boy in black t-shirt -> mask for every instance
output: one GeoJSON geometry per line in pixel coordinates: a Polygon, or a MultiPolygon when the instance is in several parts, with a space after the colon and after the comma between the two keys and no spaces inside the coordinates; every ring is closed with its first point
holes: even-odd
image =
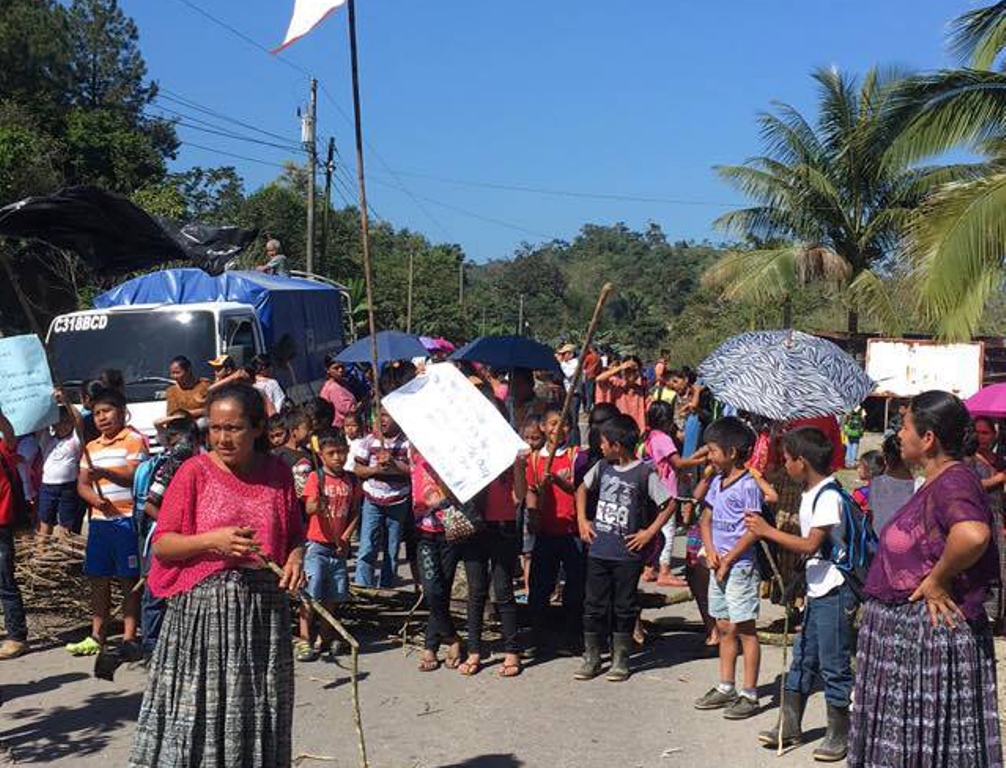
{"type": "Polygon", "coordinates": [[[625,681],[629,676],[629,660],[633,639],[632,635],[639,612],[637,589],[648,547],[655,539],[672,512],[671,497],[653,467],[635,459],[635,450],[640,438],[638,427],[631,417],[621,414],[603,423],[600,428],[603,457],[587,474],[577,491],[576,502],[580,538],[589,546],[584,617],[584,661],[574,678],[588,681],[601,673],[600,653],[602,636],[609,628],[609,613],[613,605],[612,663],[607,676],[609,681],[625,681]],[[596,491],[596,512],[592,520],[588,519],[588,493],[596,491]]]}

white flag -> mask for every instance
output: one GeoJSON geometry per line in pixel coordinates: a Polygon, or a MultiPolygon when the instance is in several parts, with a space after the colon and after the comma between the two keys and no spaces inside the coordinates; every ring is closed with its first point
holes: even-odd
{"type": "Polygon", "coordinates": [[[282,45],[273,52],[275,53],[282,50],[309,32],[329,15],[335,9],[344,4],[347,0],[295,0],[295,5],[289,27],[282,45]]]}

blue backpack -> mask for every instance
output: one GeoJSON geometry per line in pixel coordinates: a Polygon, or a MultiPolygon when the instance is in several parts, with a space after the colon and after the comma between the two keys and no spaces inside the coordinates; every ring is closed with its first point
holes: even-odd
{"type": "Polygon", "coordinates": [[[870,521],[862,511],[861,507],[839,483],[835,481],[824,486],[816,495],[813,503],[815,508],[822,494],[831,491],[839,494],[841,498],[841,524],[833,530],[827,542],[822,546],[821,557],[835,564],[849,585],[862,601],[863,597],[862,587],[865,583],[872,560],[877,551],[879,541],[870,521]]]}
{"type": "Polygon", "coordinates": [[[133,480],[133,521],[140,542],[141,550],[154,522],[146,517],[145,510],[150,489],[156,472],[168,457],[169,453],[165,452],[143,461],[137,468],[133,480]]]}

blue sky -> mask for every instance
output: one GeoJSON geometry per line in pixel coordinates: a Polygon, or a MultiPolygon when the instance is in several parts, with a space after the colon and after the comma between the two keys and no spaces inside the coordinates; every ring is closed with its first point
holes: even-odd
{"type": "MultiPolygon", "coordinates": [[[[524,241],[574,237],[581,224],[625,222],[636,229],[656,220],[671,238],[720,238],[710,224],[719,213],[744,201],[715,178],[712,165],[738,162],[759,151],[755,114],[778,99],[812,111],[815,89],[808,73],[820,65],[858,73],[876,63],[926,70],[952,64],[944,45],[948,21],[974,4],[958,0],[516,0],[357,0],[369,196],[375,213],[398,226],[421,231],[435,241],[459,242],[475,261],[508,256],[524,241]],[[658,200],[645,201],[552,195],[475,186],[511,186],[658,200]]],[[[282,39],[294,0],[122,0],[123,9],[136,20],[150,72],[170,98],[157,104],[208,121],[199,125],[282,144],[300,142],[297,108],[308,100],[308,71],[324,83],[319,105],[319,143],[333,135],[345,163],[333,199],[355,195],[349,64],[345,8],[276,59],[199,14],[199,8],[270,49],[282,39]],[[272,138],[196,110],[192,103],[275,134],[272,138]]],[[[251,190],[275,177],[290,151],[180,127],[183,145],[175,168],[235,164],[251,190]]]]}

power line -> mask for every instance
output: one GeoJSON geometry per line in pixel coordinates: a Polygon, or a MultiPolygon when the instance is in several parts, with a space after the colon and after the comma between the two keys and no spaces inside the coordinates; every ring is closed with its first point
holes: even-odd
{"type": "Polygon", "coordinates": [[[278,149],[284,150],[288,152],[301,153],[306,152],[303,148],[290,145],[276,143],[232,133],[225,130],[220,130],[219,127],[204,127],[183,121],[179,119],[174,119],[162,114],[153,114],[148,116],[171,121],[175,124],[190,130],[194,130],[235,140],[278,149]]]}
{"type": "MultiPolygon", "coordinates": [[[[159,100],[165,100],[227,122],[233,123],[239,126],[281,141],[291,141],[290,137],[271,132],[208,107],[167,89],[162,88],[163,93],[159,93],[154,97],[159,100]]],[[[161,110],[169,108],[160,104],[161,110]]],[[[195,118],[190,116],[191,120],[195,118]]]]}
{"type": "MultiPolygon", "coordinates": [[[[474,212],[464,208],[420,195],[420,198],[434,205],[480,220],[502,227],[549,240],[559,240],[559,237],[529,229],[520,225],[515,224],[499,219],[474,212]]],[[[384,186],[394,186],[385,182],[375,181],[375,183],[384,186]]]]}
{"type": "Polygon", "coordinates": [[[397,175],[436,181],[461,186],[530,193],[555,196],[647,203],[723,207],[737,208],[736,203],[731,203],[650,196],[613,193],[602,193],[544,188],[531,185],[456,179],[430,174],[398,170],[397,175]]]}
{"type": "Polygon", "coordinates": [[[210,152],[220,155],[245,160],[251,162],[274,167],[286,170],[285,165],[271,161],[230,152],[181,139],[180,144],[210,152]]]}

